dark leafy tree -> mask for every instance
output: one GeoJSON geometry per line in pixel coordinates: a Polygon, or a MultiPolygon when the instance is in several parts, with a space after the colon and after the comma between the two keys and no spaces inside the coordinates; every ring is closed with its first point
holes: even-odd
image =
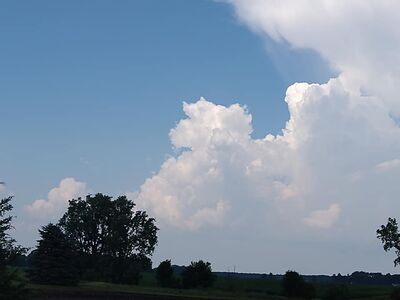
{"type": "Polygon", "coordinates": [[[79,281],[79,275],[76,265],[76,256],[72,245],[60,228],[60,227],[51,223],[39,230],[41,238],[38,242],[37,249],[33,252],[31,278],[33,282],[44,284],[59,285],[76,285],[79,281]]]}
{"type": "Polygon", "coordinates": [[[397,222],[395,218],[388,218],[388,221],[386,225],[381,225],[380,229],[377,230],[377,237],[382,241],[383,247],[385,251],[388,251],[394,248],[396,256],[397,256],[395,260],[394,261],[394,265],[397,266],[400,262],[400,235],[397,222]]]}
{"type": "Polygon", "coordinates": [[[193,262],[188,266],[184,269],[181,275],[182,279],[182,284],[184,288],[189,288],[202,287],[204,288],[212,286],[215,280],[215,276],[212,272],[211,265],[209,262],[205,262],[201,260],[197,262],[193,262]]]}
{"type": "Polygon", "coordinates": [[[158,285],[162,286],[163,287],[171,287],[173,284],[173,271],[170,260],[165,260],[160,263],[156,270],[156,277],[158,285]]]}
{"type": "Polygon", "coordinates": [[[16,245],[15,240],[9,235],[8,231],[13,228],[11,224],[13,217],[9,214],[13,207],[11,203],[12,197],[8,197],[0,200],[0,300],[11,299],[24,299],[27,293],[24,282],[18,272],[8,267],[12,261],[14,261],[17,256],[26,252],[26,249],[16,245]]]}
{"type": "Polygon", "coordinates": [[[149,261],[157,243],[157,233],[158,229],[155,225],[155,219],[151,218],[143,211],[135,211],[135,203],[123,195],[114,200],[109,196],[101,194],[93,195],[88,195],[85,200],[80,198],[70,200],[68,210],[60,220],[59,224],[67,236],[73,243],[79,254],[81,273],[89,279],[101,279],[124,283],[134,283],[138,281],[138,273],[145,268],[149,268],[149,261]]]}
{"type": "Polygon", "coordinates": [[[313,298],[315,295],[315,288],[310,284],[306,282],[302,276],[298,273],[294,271],[287,271],[283,277],[282,282],[283,294],[288,297],[297,297],[309,299],[313,298]]]}

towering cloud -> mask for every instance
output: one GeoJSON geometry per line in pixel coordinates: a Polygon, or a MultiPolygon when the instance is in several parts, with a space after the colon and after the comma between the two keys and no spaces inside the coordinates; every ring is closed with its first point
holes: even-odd
{"type": "Polygon", "coordinates": [[[289,0],[228,0],[234,7],[239,19],[253,30],[261,35],[269,36],[278,41],[287,41],[292,47],[313,49],[326,59],[336,69],[341,72],[340,76],[347,87],[364,94],[378,96],[382,102],[386,103],[393,113],[399,114],[400,102],[397,98],[397,87],[399,82],[400,66],[400,37],[399,16],[400,2],[392,0],[383,1],[375,0],[366,1],[358,0],[351,1],[339,0],[335,1],[327,0],[316,1],[306,0],[293,1],[289,0]]]}
{"type": "MultiPolygon", "coordinates": [[[[291,116],[281,134],[276,136],[268,135],[262,139],[252,139],[251,116],[246,107],[236,104],[226,107],[214,104],[203,99],[191,104],[184,103],[183,108],[186,115],[169,134],[174,147],[180,150],[179,154],[166,160],[158,173],[143,184],[136,200],[141,207],[151,210],[163,225],[191,229],[213,226],[243,228],[254,222],[260,225],[280,224],[280,234],[294,232],[304,234],[326,230],[351,238],[355,233],[362,239],[374,239],[375,228],[395,210],[400,211],[400,202],[396,200],[400,191],[396,179],[400,174],[400,132],[397,121],[400,113],[400,102],[398,98],[400,55],[399,4],[395,1],[347,1],[231,0],[239,19],[262,36],[269,36],[279,42],[284,40],[294,47],[313,49],[326,59],[341,74],[324,84],[296,83],[288,88],[285,99],[291,116]]],[[[273,235],[274,231],[265,226],[265,234],[273,235]]]]}

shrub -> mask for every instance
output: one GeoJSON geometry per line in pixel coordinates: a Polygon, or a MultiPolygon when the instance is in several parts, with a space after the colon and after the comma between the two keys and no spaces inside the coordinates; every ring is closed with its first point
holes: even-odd
{"type": "Polygon", "coordinates": [[[315,290],[314,286],[306,282],[301,275],[294,271],[287,271],[284,276],[282,282],[283,294],[288,297],[299,297],[309,299],[313,298],[315,295],[315,290]]]}
{"type": "Polygon", "coordinates": [[[215,280],[215,276],[212,273],[211,264],[208,262],[204,262],[201,260],[197,262],[193,262],[185,268],[181,275],[182,277],[182,284],[184,288],[190,288],[201,287],[206,288],[212,286],[215,280]]]}
{"type": "Polygon", "coordinates": [[[170,260],[166,260],[162,262],[161,262],[157,268],[156,271],[156,277],[158,285],[162,286],[163,287],[169,287],[172,285],[173,279],[173,271],[170,260]]]}

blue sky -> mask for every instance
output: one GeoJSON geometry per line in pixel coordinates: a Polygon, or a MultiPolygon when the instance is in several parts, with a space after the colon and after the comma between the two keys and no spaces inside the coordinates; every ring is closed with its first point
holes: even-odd
{"type": "Polygon", "coordinates": [[[0,59],[0,96],[2,108],[1,126],[3,139],[7,142],[1,150],[1,176],[16,196],[16,206],[43,196],[64,177],[72,176],[90,183],[93,189],[115,194],[138,188],[145,178],[158,169],[166,154],[172,152],[167,133],[182,116],[181,101],[194,102],[202,96],[217,103],[226,105],[238,102],[246,105],[253,116],[254,136],[261,137],[268,133],[279,133],[288,117],[286,104],[282,101],[287,86],[294,81],[324,81],[329,73],[319,62],[319,57],[308,52],[291,50],[288,46],[270,42],[268,55],[264,42],[237,21],[228,5],[211,1],[187,1],[181,0],[147,1],[119,1],[118,6],[112,1],[39,1],[5,2],[1,4],[0,19],[1,54],[0,59]],[[285,71],[282,64],[291,68],[285,71]]]}
{"type": "Polygon", "coordinates": [[[400,174],[400,132],[391,119],[400,116],[396,92],[400,51],[384,51],[398,47],[385,34],[392,31],[394,38],[400,35],[389,22],[391,13],[400,9],[379,10],[379,3],[366,12],[350,2],[340,7],[329,6],[316,13],[313,5],[296,6],[291,19],[286,17],[294,2],[283,0],[273,7],[270,1],[231,0],[232,5],[218,1],[195,0],[73,1],[5,1],[0,4],[0,92],[1,118],[0,179],[7,182],[7,192],[15,195],[15,213],[18,217],[16,237],[26,246],[34,246],[36,228],[48,221],[45,217],[31,224],[24,207],[39,199],[47,199],[49,191],[58,186],[63,178],[72,177],[87,184],[91,191],[118,195],[130,192],[160,220],[160,240],[154,262],[168,258],[183,265],[194,259],[210,260],[217,270],[226,270],[236,264],[239,271],[278,272],[295,269],[305,273],[345,273],[359,269],[393,272],[391,256],[384,253],[374,232],[400,205],[394,200],[400,191],[395,180],[400,174]],[[164,195],[175,197],[181,208],[178,222],[195,230],[184,231],[156,212],[164,195]],[[221,138],[214,144],[201,135],[210,129],[205,119],[215,121],[210,140],[221,138]],[[209,100],[186,107],[186,115],[182,109],[182,102],[195,103],[201,96],[209,100]],[[277,139],[261,140],[268,133],[283,135],[277,139]],[[209,186],[196,185],[199,178],[205,178],[209,186]],[[288,86],[290,113],[284,98],[288,86]],[[292,85],[297,82],[318,83],[314,85],[292,85]],[[246,130],[251,124],[254,131],[249,137],[246,130]],[[157,179],[167,181],[166,187],[159,185],[157,179]],[[360,19],[350,18],[357,9],[360,19]],[[245,105],[253,118],[250,125],[245,105]],[[183,184],[186,176],[194,183],[183,184]],[[175,132],[170,140],[169,131],[174,128],[175,132]],[[283,14],[276,13],[277,7],[282,8],[283,14]],[[212,170],[216,177],[207,177],[212,170]]]}

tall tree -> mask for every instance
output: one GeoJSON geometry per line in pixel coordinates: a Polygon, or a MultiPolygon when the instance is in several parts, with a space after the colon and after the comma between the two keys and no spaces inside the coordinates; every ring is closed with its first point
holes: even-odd
{"type": "Polygon", "coordinates": [[[381,241],[383,245],[384,251],[388,251],[394,248],[396,256],[397,256],[395,260],[394,261],[394,265],[397,266],[400,262],[400,235],[397,222],[395,218],[388,218],[388,221],[386,225],[381,225],[380,229],[377,230],[377,236],[381,241]]]}
{"type": "Polygon", "coordinates": [[[26,296],[26,291],[24,283],[18,276],[18,273],[8,268],[8,266],[17,256],[26,252],[26,249],[16,245],[15,240],[10,236],[8,232],[12,227],[11,223],[13,218],[14,217],[9,214],[13,207],[11,203],[12,198],[11,196],[0,200],[0,292],[0,299],[22,299],[26,296]]]}
{"type": "Polygon", "coordinates": [[[101,194],[89,195],[84,199],[79,198],[70,200],[68,210],[60,220],[59,224],[69,239],[74,243],[75,247],[80,255],[81,265],[105,279],[120,282],[125,282],[131,280],[136,281],[138,277],[134,276],[144,263],[148,262],[157,244],[157,233],[158,229],[155,225],[155,219],[151,218],[143,211],[135,211],[135,204],[125,196],[120,196],[114,200],[109,196],[101,194]],[[130,274],[128,279],[126,274],[130,274]]]}
{"type": "Polygon", "coordinates": [[[75,254],[71,244],[62,231],[59,226],[50,223],[39,230],[41,238],[38,242],[37,248],[34,252],[32,260],[32,267],[31,278],[33,282],[44,284],[65,285],[76,285],[79,281],[78,271],[76,265],[75,254]]]}

